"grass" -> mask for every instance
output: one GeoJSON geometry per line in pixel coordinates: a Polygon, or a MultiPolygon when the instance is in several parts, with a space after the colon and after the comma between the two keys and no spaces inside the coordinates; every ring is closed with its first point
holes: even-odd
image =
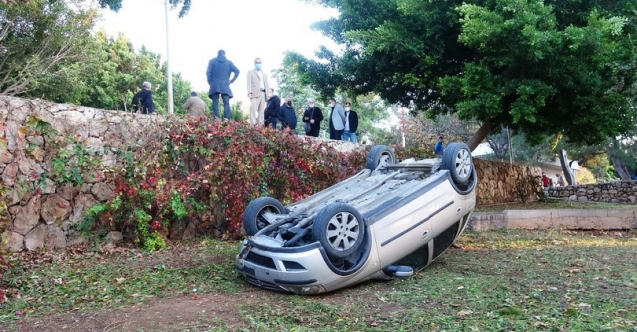
{"type": "Polygon", "coordinates": [[[16,290],[9,301],[0,305],[0,321],[18,320],[73,311],[93,311],[126,306],[194,292],[224,297],[236,302],[231,317],[239,321],[240,325],[229,325],[227,317],[202,317],[200,323],[211,331],[342,331],[637,331],[637,272],[635,265],[637,254],[637,232],[586,232],[498,230],[494,231],[465,233],[459,242],[463,249],[450,249],[433,264],[409,278],[385,282],[370,282],[322,296],[285,295],[269,292],[255,292],[255,288],[246,284],[233,269],[232,263],[239,246],[236,242],[204,241],[171,247],[166,251],[154,254],[121,249],[99,253],[86,252],[40,255],[17,265],[3,277],[3,283],[16,290]]]}

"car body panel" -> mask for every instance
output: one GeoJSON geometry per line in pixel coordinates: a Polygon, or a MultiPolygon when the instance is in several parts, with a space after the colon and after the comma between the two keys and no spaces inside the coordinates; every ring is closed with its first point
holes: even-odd
{"type": "Polygon", "coordinates": [[[463,231],[471,212],[475,206],[475,187],[478,179],[474,168],[470,183],[455,184],[449,170],[440,169],[440,159],[423,159],[386,165],[375,170],[364,170],[349,178],[287,207],[287,214],[263,214],[271,221],[270,225],[245,239],[235,262],[237,268],[247,281],[257,286],[272,290],[304,294],[313,294],[327,292],[372,279],[390,279],[394,277],[386,269],[411,255],[426,265],[447,249],[463,231]],[[332,204],[347,204],[354,207],[362,217],[362,229],[359,235],[363,242],[359,249],[341,258],[329,253],[310,230],[317,215],[332,204]]]}

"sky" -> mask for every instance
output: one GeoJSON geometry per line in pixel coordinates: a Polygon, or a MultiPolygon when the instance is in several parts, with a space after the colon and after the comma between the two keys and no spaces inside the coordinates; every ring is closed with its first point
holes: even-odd
{"type": "MultiPolygon", "coordinates": [[[[235,98],[247,101],[246,75],[249,70],[254,68],[254,59],[259,56],[263,62],[263,70],[268,73],[272,85],[276,88],[276,82],[270,73],[274,69],[280,68],[285,50],[295,51],[311,58],[321,44],[332,48],[336,45],[328,38],[310,28],[312,23],[339,15],[336,10],[308,4],[300,0],[193,0],[190,12],[183,18],[178,18],[178,9],[170,11],[170,65],[173,73],[181,73],[182,78],[190,82],[195,91],[208,91],[205,73],[209,59],[216,57],[218,49],[225,49],[227,57],[241,70],[238,78],[231,86],[235,98]]],[[[103,19],[98,25],[98,29],[104,29],[108,35],[115,37],[119,33],[123,33],[138,51],[144,45],[148,50],[162,56],[162,61],[166,59],[166,50],[165,9],[163,0],[123,0],[122,9],[116,13],[109,10],[102,10],[103,19]]]]}

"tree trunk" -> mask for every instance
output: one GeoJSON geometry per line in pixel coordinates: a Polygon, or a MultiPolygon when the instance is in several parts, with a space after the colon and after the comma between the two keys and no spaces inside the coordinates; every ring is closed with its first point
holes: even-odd
{"type": "Polygon", "coordinates": [[[612,164],[622,180],[626,181],[631,179],[630,173],[628,171],[624,162],[615,157],[611,157],[612,164]]]}
{"type": "Polygon", "coordinates": [[[467,143],[467,144],[471,151],[475,150],[480,143],[484,140],[491,131],[491,124],[490,119],[486,119],[481,126],[474,134],[467,143]]]}
{"type": "Polygon", "coordinates": [[[558,155],[563,173],[565,179],[569,186],[570,185],[577,185],[575,175],[569,164],[569,160],[567,158],[567,154],[565,150],[560,150],[558,155]]]}

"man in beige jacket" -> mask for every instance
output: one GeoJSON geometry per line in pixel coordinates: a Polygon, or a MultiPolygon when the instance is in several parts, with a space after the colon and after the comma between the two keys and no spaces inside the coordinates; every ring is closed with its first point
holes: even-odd
{"type": "Polygon", "coordinates": [[[191,95],[183,106],[185,110],[186,108],[188,118],[197,118],[206,117],[207,107],[204,101],[199,97],[197,93],[193,91],[191,95]]]}
{"type": "Polygon", "coordinates": [[[247,75],[247,89],[251,104],[250,109],[250,124],[254,125],[258,124],[262,125],[264,122],[264,111],[268,97],[266,92],[269,91],[269,86],[267,76],[261,69],[262,60],[259,58],[255,58],[255,69],[249,71],[247,75]]]}

